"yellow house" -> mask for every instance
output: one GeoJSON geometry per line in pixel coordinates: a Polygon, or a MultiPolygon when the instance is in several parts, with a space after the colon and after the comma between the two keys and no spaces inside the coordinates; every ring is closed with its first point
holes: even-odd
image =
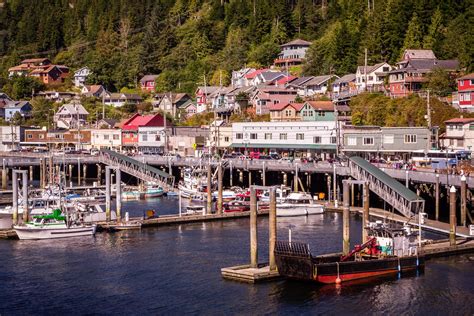
{"type": "Polygon", "coordinates": [[[300,121],[301,119],[300,112],[304,105],[304,103],[289,103],[285,104],[275,104],[269,107],[270,113],[270,118],[272,122],[285,121],[300,121]]]}

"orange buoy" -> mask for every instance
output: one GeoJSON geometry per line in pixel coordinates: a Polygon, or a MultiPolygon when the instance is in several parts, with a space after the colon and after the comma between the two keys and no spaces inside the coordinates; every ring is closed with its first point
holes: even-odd
{"type": "Polygon", "coordinates": [[[338,276],[335,280],[335,284],[341,284],[342,281],[338,276]]]}

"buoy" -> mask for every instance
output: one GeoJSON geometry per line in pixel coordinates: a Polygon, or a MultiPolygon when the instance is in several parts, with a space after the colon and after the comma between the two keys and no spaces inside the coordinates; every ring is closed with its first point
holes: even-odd
{"type": "Polygon", "coordinates": [[[341,280],[338,276],[335,281],[335,284],[341,284],[342,281],[341,280]]]}

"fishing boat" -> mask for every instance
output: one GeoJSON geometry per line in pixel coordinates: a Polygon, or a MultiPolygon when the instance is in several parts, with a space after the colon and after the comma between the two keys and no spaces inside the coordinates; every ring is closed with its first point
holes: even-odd
{"type": "MultiPolygon", "coordinates": [[[[237,194],[237,197],[232,201],[223,204],[223,208],[224,212],[238,212],[249,211],[250,209],[250,192],[246,192],[246,193],[237,194]]],[[[268,209],[269,207],[269,203],[263,202],[261,202],[258,195],[257,196],[257,207],[259,210],[264,209],[268,209]]]]}
{"type": "Polygon", "coordinates": [[[310,252],[308,244],[278,240],[275,251],[275,258],[279,274],[289,278],[316,282],[325,284],[338,283],[375,277],[395,275],[424,268],[425,259],[424,255],[418,255],[418,244],[416,238],[416,234],[412,233],[410,227],[396,228],[389,228],[385,224],[377,223],[369,226],[369,237],[367,242],[361,245],[357,245],[351,252],[344,256],[337,254],[314,256],[310,252]]]}
{"type": "MultiPolygon", "coordinates": [[[[278,204],[284,203],[287,197],[291,192],[291,188],[287,186],[282,186],[278,188],[277,187],[275,192],[276,194],[276,203],[280,203],[278,204]]],[[[270,202],[270,193],[268,190],[264,190],[260,196],[260,200],[263,202],[270,202]]]]}
{"type": "MultiPolygon", "coordinates": [[[[223,190],[222,192],[222,196],[223,202],[229,202],[233,200],[237,197],[237,193],[235,191],[231,190],[223,190]]],[[[213,199],[216,200],[218,197],[218,191],[214,191],[212,194],[213,199]]]]}
{"type": "Polygon", "coordinates": [[[283,203],[277,204],[277,208],[276,212],[277,216],[304,216],[316,214],[322,214],[324,211],[324,206],[320,204],[315,203],[312,197],[309,193],[301,192],[294,192],[289,194],[283,203]]]}
{"type": "Polygon", "coordinates": [[[136,190],[126,190],[122,192],[122,200],[139,200],[141,195],[140,191],[136,190]]]}
{"type": "Polygon", "coordinates": [[[13,227],[20,240],[49,239],[64,238],[84,236],[91,236],[95,234],[96,230],[96,225],[87,226],[78,222],[67,220],[67,216],[63,216],[60,209],[55,209],[52,214],[44,215],[39,215],[33,216],[33,221],[25,223],[21,225],[17,225],[13,227]]]}

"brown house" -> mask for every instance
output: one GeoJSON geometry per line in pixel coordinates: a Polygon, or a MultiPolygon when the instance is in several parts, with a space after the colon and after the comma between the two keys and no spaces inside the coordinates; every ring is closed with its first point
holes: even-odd
{"type": "Polygon", "coordinates": [[[64,148],[85,149],[90,147],[91,139],[91,130],[87,129],[76,131],[78,130],[56,130],[34,129],[25,129],[25,140],[21,145],[30,146],[51,146],[51,148],[64,148]]]}

